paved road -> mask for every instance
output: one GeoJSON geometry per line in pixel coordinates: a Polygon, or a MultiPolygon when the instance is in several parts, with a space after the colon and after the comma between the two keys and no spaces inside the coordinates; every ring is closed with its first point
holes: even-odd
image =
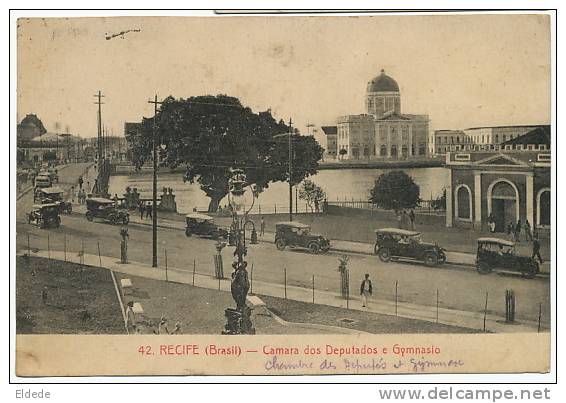
{"type": "MultiPolygon", "coordinates": [[[[395,283],[398,282],[398,301],[435,306],[437,288],[439,292],[441,307],[479,312],[484,310],[486,291],[489,295],[488,311],[504,316],[505,289],[513,289],[516,294],[516,317],[537,321],[541,302],[543,323],[548,323],[550,318],[549,305],[550,294],[549,280],[540,278],[529,280],[518,277],[493,274],[482,276],[473,271],[453,268],[430,268],[408,263],[382,263],[374,256],[351,255],[349,263],[352,295],[356,295],[358,285],[365,273],[369,273],[374,281],[375,296],[382,299],[395,300],[395,283]]],[[[273,245],[264,243],[258,245],[249,245],[248,263],[254,266],[253,277],[257,280],[276,283],[283,283],[286,268],[288,284],[310,288],[313,274],[315,277],[316,289],[339,291],[338,253],[314,255],[296,250],[277,251],[273,245]]],[[[120,251],[120,227],[98,222],[88,222],[83,215],[62,215],[62,224],[59,229],[43,230],[26,223],[24,219],[17,219],[17,249],[27,249],[27,235],[32,248],[47,249],[49,236],[49,247],[53,250],[65,250],[75,254],[84,247],[86,253],[97,254],[99,245],[102,255],[115,256],[119,261],[120,251]]],[[[164,266],[166,249],[168,266],[192,271],[194,261],[198,272],[212,275],[213,269],[214,241],[195,237],[187,238],[181,230],[160,228],[159,233],[159,265],[164,266]]],[[[131,261],[151,263],[151,227],[131,224],[130,228],[129,257],[131,261]]],[[[224,252],[225,272],[229,276],[233,248],[228,248],[224,252]]]]}

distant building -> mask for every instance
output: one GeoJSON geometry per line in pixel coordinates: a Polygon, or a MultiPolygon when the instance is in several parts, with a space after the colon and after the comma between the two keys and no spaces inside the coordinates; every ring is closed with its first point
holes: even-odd
{"type": "MultiPolygon", "coordinates": [[[[500,144],[488,146],[484,144],[471,145],[469,150],[450,152],[446,153],[446,166],[450,171],[446,202],[446,226],[468,226],[478,229],[485,228],[488,216],[493,215],[496,225],[496,232],[504,232],[509,224],[515,225],[519,219],[523,225],[527,219],[532,228],[549,229],[551,221],[551,173],[550,126],[539,126],[524,134],[500,144]]],[[[515,131],[492,131],[490,135],[515,135],[515,131]]]]}
{"type": "Polygon", "coordinates": [[[336,159],[338,154],[337,153],[338,148],[337,147],[337,126],[322,126],[321,129],[326,137],[326,145],[323,159],[327,160],[328,159],[336,159]]]}
{"type": "Polygon", "coordinates": [[[380,75],[371,80],[367,86],[365,100],[366,114],[340,116],[337,120],[337,153],[339,159],[355,160],[362,159],[405,159],[417,157],[425,157],[429,155],[429,119],[427,115],[401,114],[401,98],[398,84],[382,70],[380,75]]]}
{"type": "Polygon", "coordinates": [[[437,155],[444,155],[450,151],[458,151],[464,149],[464,145],[470,144],[470,138],[461,130],[435,130],[435,131],[431,139],[430,149],[432,154],[437,155]]]}
{"type": "Polygon", "coordinates": [[[516,139],[536,130],[544,130],[550,137],[550,126],[546,125],[512,125],[508,126],[479,127],[460,130],[436,130],[432,137],[433,149],[435,155],[444,155],[448,152],[454,152],[464,150],[494,150],[499,149],[497,146],[504,144],[510,140],[516,139]]]}
{"type": "Polygon", "coordinates": [[[28,163],[32,165],[49,161],[80,161],[84,160],[84,148],[87,143],[85,139],[68,133],[57,133],[47,132],[43,134],[27,140],[20,138],[18,140],[18,164],[28,163]]]}

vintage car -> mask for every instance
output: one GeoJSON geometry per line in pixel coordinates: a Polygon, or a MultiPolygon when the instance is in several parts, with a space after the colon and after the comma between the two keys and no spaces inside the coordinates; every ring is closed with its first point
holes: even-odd
{"type": "Polygon", "coordinates": [[[327,252],[330,248],[330,243],[328,239],[318,234],[312,234],[310,226],[302,223],[293,221],[294,222],[281,222],[276,224],[275,244],[278,250],[284,250],[286,246],[293,247],[308,248],[311,253],[317,253],[320,251],[327,252]]]}
{"type": "Polygon", "coordinates": [[[445,249],[441,248],[437,244],[422,242],[420,238],[420,233],[418,232],[394,228],[375,229],[376,236],[376,240],[374,248],[374,253],[378,255],[383,262],[388,262],[391,260],[398,260],[399,258],[416,260],[424,262],[428,266],[434,266],[443,264],[446,260],[445,249]]]}
{"type": "Polygon", "coordinates": [[[34,205],[32,211],[28,213],[28,223],[37,225],[41,228],[47,228],[52,227],[59,228],[61,221],[59,214],[59,205],[54,203],[50,203],[48,204],[34,205]]]}
{"type": "Polygon", "coordinates": [[[34,202],[38,202],[42,204],[51,203],[58,204],[60,209],[60,213],[72,214],[72,203],[64,200],[64,190],[58,187],[49,187],[47,188],[38,188],[34,194],[34,202]]]}
{"type": "Polygon", "coordinates": [[[194,235],[192,234],[204,237],[208,237],[213,239],[228,238],[228,232],[226,229],[218,227],[214,222],[213,218],[207,215],[198,213],[194,213],[186,215],[186,222],[185,235],[188,237],[194,235]]]}
{"type": "Polygon", "coordinates": [[[478,246],[476,258],[476,265],[477,271],[481,274],[488,274],[494,269],[505,270],[519,272],[526,278],[534,278],[539,271],[539,265],[534,259],[528,256],[515,255],[515,246],[514,242],[497,238],[478,238],[477,242],[478,246]]]}
{"type": "Polygon", "coordinates": [[[53,182],[52,181],[51,177],[47,174],[42,172],[37,175],[34,180],[34,185],[36,189],[40,188],[44,188],[51,187],[53,182]]]}
{"type": "Polygon", "coordinates": [[[125,211],[117,207],[115,201],[109,199],[96,197],[86,199],[86,206],[87,208],[86,217],[89,221],[93,221],[96,217],[112,224],[129,224],[129,214],[125,211]]]}

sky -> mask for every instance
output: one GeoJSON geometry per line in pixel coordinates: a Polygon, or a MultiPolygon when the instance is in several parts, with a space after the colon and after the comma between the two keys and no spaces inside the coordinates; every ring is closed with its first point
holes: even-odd
{"type": "Polygon", "coordinates": [[[156,95],[161,99],[171,95],[178,98],[210,94],[226,94],[237,97],[256,112],[271,109],[276,119],[291,120],[305,133],[307,124],[332,125],[340,115],[363,113],[366,84],[383,69],[400,85],[402,113],[429,114],[431,129],[461,129],[477,126],[524,124],[549,124],[551,106],[550,19],[543,15],[455,15],[316,17],[134,17],[19,19],[18,24],[18,122],[28,113],[36,113],[50,132],[57,125],[83,137],[96,137],[97,115],[94,95],[100,90],[105,96],[102,108],[103,122],[115,135],[123,135],[124,122],[137,121],[153,114],[153,106],[147,102],[156,95]],[[109,39],[105,37],[127,30],[137,30],[109,39]]]}

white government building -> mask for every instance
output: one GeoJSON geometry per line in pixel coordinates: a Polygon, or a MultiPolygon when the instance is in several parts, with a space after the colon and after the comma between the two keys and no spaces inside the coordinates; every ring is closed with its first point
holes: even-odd
{"type": "Polygon", "coordinates": [[[336,150],[327,150],[327,154],[333,155],[342,160],[385,159],[398,159],[421,158],[429,156],[429,115],[401,114],[401,98],[398,84],[394,79],[385,74],[383,69],[380,74],[368,83],[365,99],[366,114],[340,116],[337,121],[336,140],[336,150]]]}

